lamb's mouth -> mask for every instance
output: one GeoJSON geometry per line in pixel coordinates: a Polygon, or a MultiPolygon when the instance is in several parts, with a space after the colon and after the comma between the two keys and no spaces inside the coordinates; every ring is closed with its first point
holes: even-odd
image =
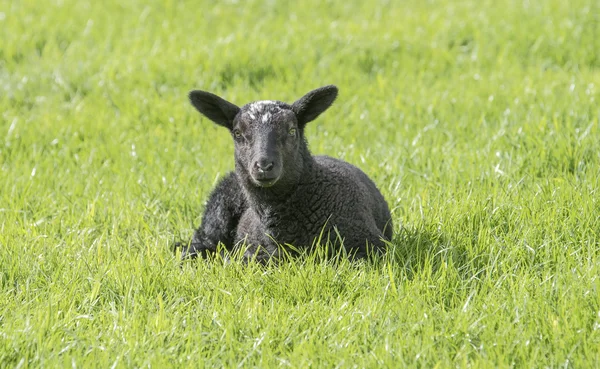
{"type": "Polygon", "coordinates": [[[278,177],[272,178],[257,178],[253,177],[255,184],[259,187],[267,188],[272,186],[277,182],[279,178],[278,177]]]}

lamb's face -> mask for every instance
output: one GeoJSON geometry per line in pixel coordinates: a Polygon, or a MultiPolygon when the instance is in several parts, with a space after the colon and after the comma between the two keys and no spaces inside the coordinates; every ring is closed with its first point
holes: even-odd
{"type": "Polygon", "coordinates": [[[259,187],[272,187],[288,173],[296,169],[297,164],[300,159],[298,153],[301,135],[296,116],[289,105],[278,101],[259,101],[243,106],[234,120],[231,133],[235,143],[235,158],[238,169],[246,173],[253,184],[259,187]]]}
{"type": "Polygon", "coordinates": [[[192,104],[199,112],[215,123],[228,129],[235,140],[235,150],[236,170],[240,176],[247,180],[245,184],[262,188],[275,186],[272,190],[283,190],[290,189],[297,183],[304,172],[305,158],[310,155],[303,138],[303,131],[306,124],[316,118],[331,106],[338,93],[337,87],[329,85],[311,91],[290,105],[277,101],[260,101],[248,104],[241,108],[234,104],[212,93],[200,90],[191,91],[189,97],[192,104]]]}

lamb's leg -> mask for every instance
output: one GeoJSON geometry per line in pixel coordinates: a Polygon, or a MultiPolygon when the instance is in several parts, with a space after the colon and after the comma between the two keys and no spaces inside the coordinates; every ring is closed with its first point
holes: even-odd
{"type": "Polygon", "coordinates": [[[223,243],[227,250],[231,250],[234,245],[234,241],[238,224],[241,216],[247,207],[245,199],[236,176],[234,172],[231,172],[219,182],[209,197],[202,220],[201,226],[196,231],[188,246],[183,249],[182,258],[194,258],[198,256],[206,257],[214,253],[219,242],[223,243]]]}
{"type": "Polygon", "coordinates": [[[246,247],[242,259],[245,263],[253,260],[261,264],[267,264],[271,260],[277,260],[281,257],[278,247],[274,242],[270,241],[259,241],[248,239],[242,241],[244,246],[246,247]]]}
{"type": "Polygon", "coordinates": [[[275,239],[270,236],[268,231],[260,220],[259,215],[255,213],[253,209],[249,208],[242,216],[239,222],[237,232],[236,243],[234,247],[234,252],[243,252],[242,260],[246,262],[253,260],[265,265],[270,259],[278,259],[280,255],[279,247],[275,239]]]}

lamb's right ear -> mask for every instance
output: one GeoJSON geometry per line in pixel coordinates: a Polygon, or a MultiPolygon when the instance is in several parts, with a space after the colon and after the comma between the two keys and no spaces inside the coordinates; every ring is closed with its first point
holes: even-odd
{"type": "Polygon", "coordinates": [[[191,103],[199,112],[212,121],[217,124],[225,127],[231,130],[233,127],[233,120],[240,110],[238,106],[227,101],[218,96],[211,93],[199,90],[194,90],[189,93],[189,98],[191,103]]]}
{"type": "Polygon", "coordinates": [[[336,86],[332,85],[328,85],[309,92],[301,98],[292,104],[292,109],[296,114],[300,128],[303,128],[305,124],[317,118],[322,113],[332,105],[338,94],[338,90],[336,86]]]}

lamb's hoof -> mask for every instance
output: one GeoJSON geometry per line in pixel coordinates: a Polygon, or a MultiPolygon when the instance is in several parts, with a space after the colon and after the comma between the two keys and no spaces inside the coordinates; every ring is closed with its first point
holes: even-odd
{"type": "Polygon", "coordinates": [[[183,261],[187,260],[191,260],[199,258],[208,259],[210,256],[215,254],[215,250],[211,248],[204,247],[200,244],[196,243],[192,243],[188,244],[183,244],[181,254],[181,260],[183,261]]]}
{"type": "Polygon", "coordinates": [[[197,253],[193,245],[188,242],[183,242],[179,241],[174,243],[171,247],[172,251],[176,253],[181,250],[181,260],[194,259],[197,257],[197,253]]]}
{"type": "Polygon", "coordinates": [[[198,255],[196,252],[183,249],[181,255],[181,261],[197,259],[198,255]]]}

